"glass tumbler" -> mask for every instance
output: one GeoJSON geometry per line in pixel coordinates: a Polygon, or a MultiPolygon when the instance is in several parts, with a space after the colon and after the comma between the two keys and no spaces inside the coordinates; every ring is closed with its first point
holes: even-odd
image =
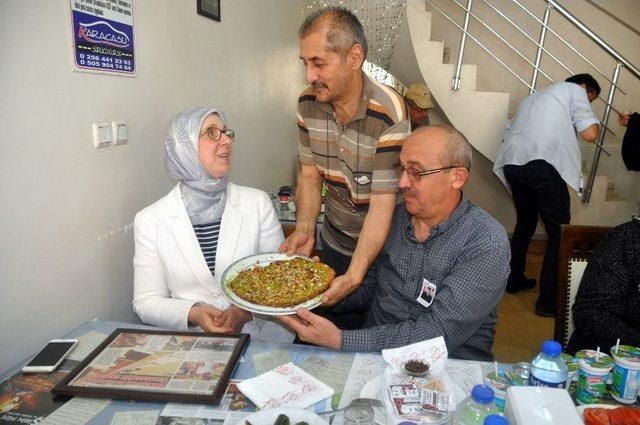
{"type": "Polygon", "coordinates": [[[355,404],[346,409],[344,413],[344,425],[375,425],[375,417],[373,408],[371,406],[359,404],[355,404]]]}

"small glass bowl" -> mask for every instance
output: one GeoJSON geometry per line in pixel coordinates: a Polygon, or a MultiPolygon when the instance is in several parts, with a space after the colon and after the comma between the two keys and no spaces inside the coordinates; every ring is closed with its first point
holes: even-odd
{"type": "Polygon", "coordinates": [[[344,413],[344,421],[345,425],[375,425],[375,414],[372,406],[355,404],[346,409],[344,413]]]}
{"type": "Polygon", "coordinates": [[[402,368],[405,373],[410,376],[417,377],[426,377],[429,373],[430,367],[429,363],[419,360],[410,360],[402,364],[402,368]],[[416,371],[416,367],[425,367],[426,369],[421,372],[416,371]],[[407,367],[409,364],[409,370],[407,367]]]}

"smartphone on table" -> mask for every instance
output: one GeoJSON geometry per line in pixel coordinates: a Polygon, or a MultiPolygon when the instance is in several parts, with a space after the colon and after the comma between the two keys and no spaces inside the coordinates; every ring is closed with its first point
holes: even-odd
{"type": "Polygon", "coordinates": [[[48,372],[54,372],[58,367],[71,352],[78,343],[78,339],[53,339],[45,347],[22,368],[23,372],[31,373],[48,372]]]}

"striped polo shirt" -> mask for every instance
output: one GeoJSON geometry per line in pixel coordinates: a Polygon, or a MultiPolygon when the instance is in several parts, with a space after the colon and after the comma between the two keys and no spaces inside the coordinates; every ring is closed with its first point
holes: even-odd
{"type": "Polygon", "coordinates": [[[303,164],[316,165],[323,177],[329,191],[325,203],[325,220],[321,235],[332,248],[346,255],[352,255],[368,210],[371,194],[397,193],[398,179],[392,166],[398,162],[401,145],[410,132],[410,125],[402,97],[393,89],[371,79],[363,73],[363,87],[361,100],[354,117],[344,125],[340,124],[332,104],[317,102],[312,88],[307,86],[298,99],[299,159],[303,164]]]}
{"type": "Polygon", "coordinates": [[[194,224],[193,227],[200,246],[205,260],[209,269],[213,276],[215,269],[215,261],[219,234],[220,230],[221,220],[198,225],[194,224]]]}

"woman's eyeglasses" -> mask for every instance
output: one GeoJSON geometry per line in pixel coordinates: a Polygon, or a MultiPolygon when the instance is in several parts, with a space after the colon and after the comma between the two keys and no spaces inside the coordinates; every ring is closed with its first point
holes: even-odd
{"type": "Polygon", "coordinates": [[[218,142],[221,138],[223,134],[229,138],[233,142],[235,139],[235,134],[233,130],[226,128],[222,130],[215,127],[209,127],[200,133],[200,136],[207,135],[211,141],[218,142]]]}
{"type": "Polygon", "coordinates": [[[434,174],[447,170],[455,168],[459,168],[462,166],[454,165],[439,168],[421,171],[413,168],[407,168],[403,167],[401,163],[396,163],[393,168],[394,168],[397,177],[400,178],[405,171],[408,177],[411,182],[416,183],[420,181],[421,177],[429,175],[434,174]]]}

